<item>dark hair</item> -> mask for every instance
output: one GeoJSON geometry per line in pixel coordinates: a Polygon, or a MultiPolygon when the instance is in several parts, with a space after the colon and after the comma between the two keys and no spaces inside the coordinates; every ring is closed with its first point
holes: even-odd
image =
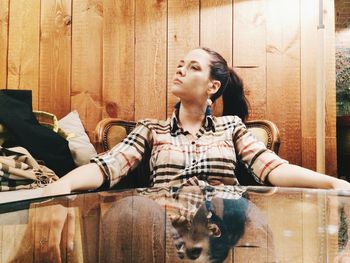
{"type": "Polygon", "coordinates": [[[240,117],[244,121],[246,120],[249,114],[249,103],[245,96],[243,87],[243,83],[241,79],[232,68],[228,66],[227,62],[220,54],[209,48],[205,47],[198,47],[205,51],[209,54],[211,58],[210,71],[210,78],[216,80],[220,81],[221,85],[219,89],[216,93],[211,96],[211,99],[213,102],[217,99],[222,95],[223,97],[223,115],[236,115],[240,117]]]}

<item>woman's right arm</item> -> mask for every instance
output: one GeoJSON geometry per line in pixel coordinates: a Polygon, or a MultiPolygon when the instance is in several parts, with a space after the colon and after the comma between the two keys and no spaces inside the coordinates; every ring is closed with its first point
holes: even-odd
{"type": "Polygon", "coordinates": [[[66,194],[74,191],[93,190],[97,189],[105,183],[106,187],[111,187],[118,183],[122,177],[126,176],[127,174],[139,164],[143,157],[147,145],[150,146],[153,144],[152,133],[145,120],[138,123],[134,130],[121,142],[109,151],[93,158],[90,163],[77,168],[73,170],[55,182],[44,188],[43,196],[52,195],[66,194]]]}
{"type": "Polygon", "coordinates": [[[99,188],[105,180],[105,176],[99,166],[95,163],[90,163],[79,167],[73,170],[61,178],[57,181],[45,187],[43,191],[43,195],[47,196],[48,195],[54,195],[67,194],[75,191],[92,190],[99,188]]]}

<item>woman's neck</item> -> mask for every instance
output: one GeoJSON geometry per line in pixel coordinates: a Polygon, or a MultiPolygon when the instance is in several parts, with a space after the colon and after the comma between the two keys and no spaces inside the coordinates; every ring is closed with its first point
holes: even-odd
{"type": "Polygon", "coordinates": [[[188,131],[192,134],[195,135],[202,126],[203,122],[205,118],[205,113],[207,105],[206,104],[202,105],[194,104],[193,103],[181,102],[180,108],[179,111],[179,120],[183,129],[188,131]]]}

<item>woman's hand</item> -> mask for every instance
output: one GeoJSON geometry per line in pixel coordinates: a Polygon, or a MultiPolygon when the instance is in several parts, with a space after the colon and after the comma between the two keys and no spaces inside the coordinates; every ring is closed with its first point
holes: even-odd
{"type": "Polygon", "coordinates": [[[67,253],[72,253],[74,248],[75,224],[75,213],[73,207],[68,207],[68,200],[65,198],[55,198],[57,199],[32,204],[29,210],[29,219],[25,234],[22,241],[19,246],[15,251],[14,255],[9,262],[26,262],[27,258],[33,258],[34,255],[39,263],[40,262],[61,263],[62,261],[60,248],[67,249],[67,253]]]}
{"type": "Polygon", "coordinates": [[[67,240],[63,239],[68,243],[61,244],[67,248],[67,252],[72,253],[73,249],[75,230],[75,214],[73,208],[69,208],[60,204],[55,204],[42,207],[35,207],[35,215],[32,220],[31,224],[35,225],[37,235],[35,237],[35,242],[39,252],[37,256],[40,258],[39,262],[53,262],[62,263],[60,245],[62,240],[64,225],[67,221],[67,240]]]}
{"type": "Polygon", "coordinates": [[[350,183],[344,180],[336,178],[333,178],[336,180],[333,180],[332,184],[332,188],[335,190],[350,190],[350,183]]]}

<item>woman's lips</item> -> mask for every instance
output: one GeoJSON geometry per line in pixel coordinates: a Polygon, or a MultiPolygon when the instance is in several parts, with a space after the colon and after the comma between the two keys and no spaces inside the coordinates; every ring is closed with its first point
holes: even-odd
{"type": "Polygon", "coordinates": [[[177,78],[173,80],[173,83],[177,83],[182,84],[182,81],[177,78]]]}

